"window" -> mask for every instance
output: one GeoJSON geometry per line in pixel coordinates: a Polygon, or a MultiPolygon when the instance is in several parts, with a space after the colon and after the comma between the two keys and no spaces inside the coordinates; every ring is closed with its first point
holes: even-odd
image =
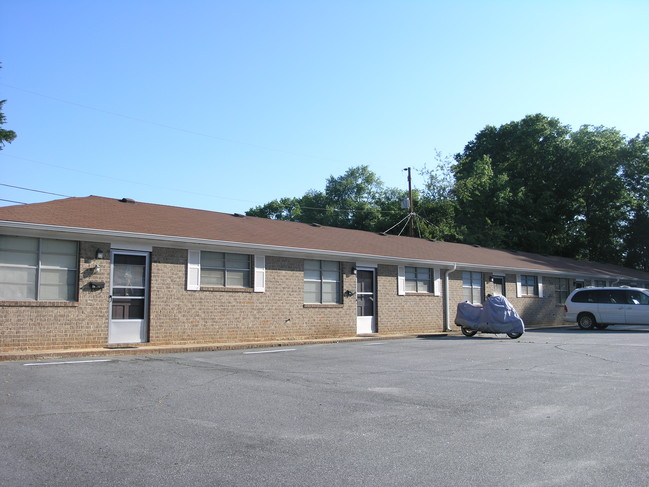
{"type": "Polygon", "coordinates": [[[627,292],[623,290],[610,290],[606,291],[597,291],[600,296],[600,303],[625,304],[629,304],[627,292]]]}
{"type": "Polygon", "coordinates": [[[569,279],[561,278],[557,278],[555,288],[555,298],[557,304],[562,304],[566,301],[567,297],[570,293],[569,286],[569,279]]]}
{"type": "Polygon", "coordinates": [[[633,290],[629,290],[627,293],[627,303],[635,305],[649,305],[649,295],[644,293],[640,291],[633,290]]]}
{"type": "Polygon", "coordinates": [[[307,304],[337,304],[341,303],[341,275],[339,262],[312,260],[304,260],[304,302],[307,304]]]}
{"type": "Polygon", "coordinates": [[[482,289],[483,281],[481,273],[477,272],[463,271],[463,282],[464,300],[471,303],[482,303],[482,289]]]}
{"type": "Polygon", "coordinates": [[[520,275],[520,296],[538,296],[538,284],[537,277],[532,275],[520,275]]]}
{"type": "Polygon", "coordinates": [[[405,267],[405,272],[406,292],[419,293],[431,293],[432,291],[431,269],[420,267],[405,267]]]}
{"type": "Polygon", "coordinates": [[[598,287],[607,287],[607,281],[605,280],[593,280],[593,286],[598,287]]]}
{"type": "Polygon", "coordinates": [[[251,259],[249,255],[204,251],[200,253],[200,285],[206,287],[218,287],[251,288],[251,259]]]}
{"type": "Polygon", "coordinates": [[[0,300],[72,301],[76,300],[77,296],[78,261],[78,242],[24,237],[0,236],[0,300]]]}
{"type": "Polygon", "coordinates": [[[575,293],[572,297],[570,301],[577,303],[591,303],[604,302],[604,293],[600,291],[592,290],[586,290],[575,293]]]}

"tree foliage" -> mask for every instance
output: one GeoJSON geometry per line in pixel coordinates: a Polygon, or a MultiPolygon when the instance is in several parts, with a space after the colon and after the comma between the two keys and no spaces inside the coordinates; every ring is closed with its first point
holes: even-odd
{"type": "Polygon", "coordinates": [[[623,175],[629,200],[628,213],[623,230],[623,253],[625,257],[624,265],[649,271],[649,132],[643,136],[637,136],[630,140],[627,145],[628,153],[623,175]]]}
{"type": "Polygon", "coordinates": [[[301,197],[284,198],[247,210],[246,215],[290,221],[294,221],[370,231],[383,231],[392,226],[393,216],[399,213],[399,204],[405,193],[394,189],[386,188],[376,174],[365,165],[350,168],[340,177],[329,176],[324,191],[310,190],[301,197]]]}
{"type": "MultiPolygon", "coordinates": [[[[488,125],[452,159],[436,155],[436,168],[419,170],[425,181],[423,187],[414,191],[417,230],[415,235],[432,239],[470,243],[483,246],[565,256],[625,265],[649,271],[649,133],[629,139],[613,128],[585,125],[574,131],[557,119],[537,114],[496,127],[488,125]]],[[[249,210],[249,215],[373,231],[402,231],[400,224],[409,213],[400,203],[407,196],[406,191],[386,187],[367,165],[349,168],[341,177],[328,177],[324,191],[311,190],[299,198],[283,198],[249,210]]]]}
{"type": "Polygon", "coordinates": [[[17,136],[15,132],[11,130],[3,129],[1,126],[5,124],[6,120],[5,116],[3,112],[3,107],[6,100],[0,100],[0,149],[1,151],[6,143],[11,143],[17,136]]]}
{"type": "Polygon", "coordinates": [[[574,131],[556,119],[537,114],[499,127],[487,126],[456,156],[454,189],[459,211],[457,221],[463,241],[489,246],[568,256],[616,264],[631,263],[628,256],[637,254],[638,250],[632,250],[629,239],[632,235],[639,241],[642,219],[647,207],[647,190],[641,191],[642,183],[647,183],[648,136],[628,140],[615,129],[585,125],[574,131]]]}
{"type": "Polygon", "coordinates": [[[419,174],[424,177],[424,185],[422,191],[417,193],[415,209],[418,219],[418,229],[423,237],[436,240],[457,242],[461,240],[456,221],[458,210],[454,192],[454,181],[451,169],[451,161],[447,158],[443,158],[441,154],[437,153],[435,158],[437,163],[434,169],[423,168],[419,174]]]}
{"type": "MultiPolygon", "coordinates": [[[[1,151],[6,143],[11,143],[17,136],[15,132],[11,130],[3,129],[2,126],[6,123],[6,119],[3,110],[4,104],[7,100],[0,100],[0,149],[1,151]]],[[[1,70],[1,64],[0,67],[1,70]]]]}

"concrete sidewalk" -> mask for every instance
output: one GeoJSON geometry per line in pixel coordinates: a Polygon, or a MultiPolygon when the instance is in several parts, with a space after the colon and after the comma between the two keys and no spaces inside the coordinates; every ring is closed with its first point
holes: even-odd
{"type": "Polygon", "coordinates": [[[442,337],[459,334],[459,330],[447,332],[424,334],[374,335],[362,335],[350,337],[342,337],[319,339],[286,340],[255,342],[229,342],[205,344],[159,345],[145,343],[128,346],[123,345],[117,346],[108,346],[100,348],[75,349],[35,350],[0,352],[0,361],[37,361],[41,360],[88,357],[123,356],[165,354],[247,349],[252,348],[265,348],[295,346],[313,344],[322,344],[348,342],[381,340],[417,338],[442,337]]]}

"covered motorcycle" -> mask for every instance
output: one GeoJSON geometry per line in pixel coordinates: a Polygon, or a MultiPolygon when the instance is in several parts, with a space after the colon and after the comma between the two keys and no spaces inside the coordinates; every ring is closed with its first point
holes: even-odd
{"type": "Polygon", "coordinates": [[[466,302],[458,303],[455,324],[461,327],[462,333],[466,336],[474,336],[478,331],[488,333],[506,333],[510,338],[515,339],[520,337],[524,332],[524,323],[510,302],[503,296],[489,296],[483,305],[477,304],[473,304],[466,302]]]}

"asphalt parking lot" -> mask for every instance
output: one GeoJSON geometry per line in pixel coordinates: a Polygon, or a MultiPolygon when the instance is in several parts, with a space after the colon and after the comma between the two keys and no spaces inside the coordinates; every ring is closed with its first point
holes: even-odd
{"type": "Polygon", "coordinates": [[[0,469],[2,486],[428,486],[540,486],[645,485],[649,476],[649,328],[613,327],[603,331],[585,331],[574,328],[529,331],[516,341],[501,335],[456,336],[165,355],[0,363],[0,469]]]}

